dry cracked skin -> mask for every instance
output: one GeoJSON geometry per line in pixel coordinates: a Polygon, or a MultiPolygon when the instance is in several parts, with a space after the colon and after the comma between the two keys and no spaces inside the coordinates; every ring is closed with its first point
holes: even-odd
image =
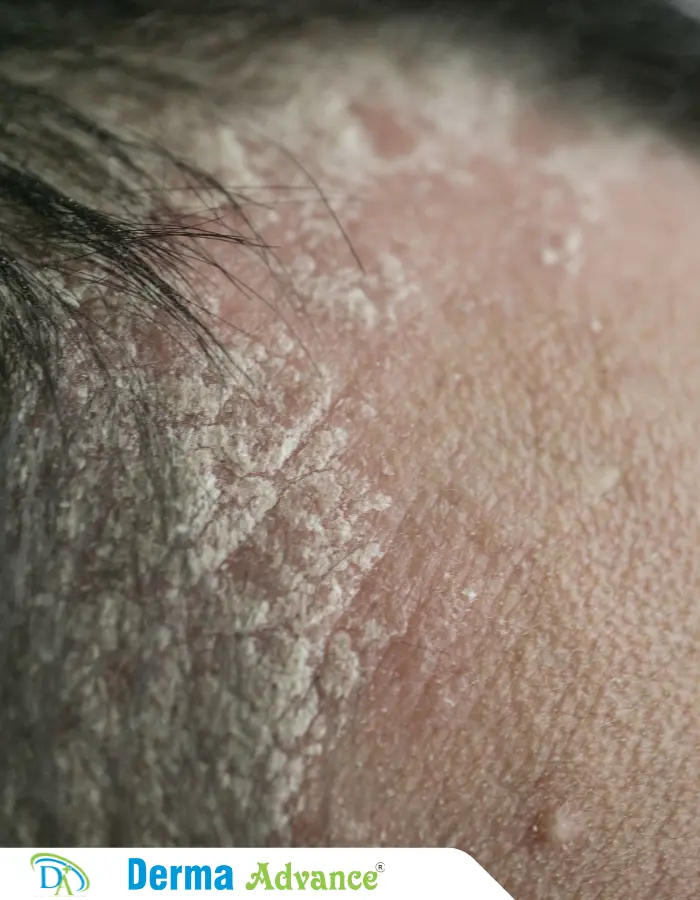
{"type": "MultiPolygon", "coordinates": [[[[231,189],[229,198],[184,186],[178,170],[157,172],[181,221],[248,239],[242,244],[197,239],[191,247],[188,285],[229,360],[221,370],[172,334],[125,317],[119,364],[131,390],[108,394],[91,357],[75,353],[66,333],[61,388],[76,419],[70,473],[57,507],[55,545],[31,601],[36,612],[59,605],[70,624],[59,648],[47,648],[27,689],[27,705],[40,704],[59,671],[56,810],[38,827],[12,785],[4,798],[14,811],[13,840],[32,842],[57,832],[65,844],[452,845],[472,853],[517,899],[695,897],[700,880],[699,565],[700,454],[699,253],[700,167],[696,159],[655,132],[619,123],[613,111],[554,106],[498,66],[450,50],[408,65],[391,47],[358,38],[298,44],[263,77],[243,76],[192,101],[171,94],[155,116],[136,94],[105,105],[106,86],[64,76],[63,95],[120,134],[154,137],[231,189]],[[142,425],[142,405],[157,407],[170,441],[162,473],[148,473],[142,425]],[[176,496],[167,529],[152,496],[176,496]]],[[[94,305],[96,321],[120,321],[118,286],[103,292],[88,284],[81,302],[94,305]]],[[[31,496],[33,467],[18,469],[15,484],[31,496]]],[[[26,423],[37,415],[28,396],[26,423]]]]}

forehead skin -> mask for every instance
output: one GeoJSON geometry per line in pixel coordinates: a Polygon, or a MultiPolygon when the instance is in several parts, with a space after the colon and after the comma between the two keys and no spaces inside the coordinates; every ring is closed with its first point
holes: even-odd
{"type": "MultiPolygon", "coordinates": [[[[655,136],[612,133],[596,119],[547,111],[494,76],[478,75],[454,59],[413,74],[387,68],[371,53],[382,79],[310,77],[305,92],[246,117],[220,103],[220,126],[203,123],[189,152],[226,184],[245,185],[243,211],[216,210],[233,229],[252,228],[275,250],[262,254],[218,250],[216,259],[243,287],[202,268],[199,297],[221,320],[218,331],[247,377],[221,393],[209,388],[190,362],[165,354],[162,380],[194,413],[181,433],[193,475],[192,506],[204,510],[197,557],[218,602],[204,618],[238,628],[241,702],[229,711],[231,735],[245,730],[256,749],[220,755],[217,778],[229,789],[234,762],[253,785],[234,784],[231,801],[264,806],[270,823],[256,837],[282,843],[448,845],[469,850],[516,898],[696,896],[700,844],[695,819],[700,786],[698,498],[700,429],[698,330],[700,166],[655,136]],[[254,781],[255,765],[265,764],[264,786],[254,781]]],[[[182,140],[176,108],[165,113],[172,140],[182,140]]]]}
{"type": "MultiPolygon", "coordinates": [[[[698,684],[698,382],[700,168],[650,135],[616,135],[593,123],[542,111],[505,84],[446,66],[428,72],[422,95],[402,75],[376,95],[345,82],[308,116],[290,117],[286,138],[296,161],[262,143],[249,146],[246,164],[266,183],[293,185],[303,198],[279,191],[255,220],[298,296],[273,283],[265,267],[230,259],[243,281],[273,300],[269,308],[224,288],[216,292],[219,314],[254,336],[256,401],[231,401],[229,421],[240,451],[231,468],[248,487],[233,497],[239,507],[266,497],[225,554],[226,589],[244,590],[256,612],[251,658],[277,686],[285,721],[277,729],[280,771],[294,773],[275,839],[296,843],[448,845],[471,851],[517,898],[694,895],[700,855],[694,817],[700,780],[698,684]],[[324,204],[304,188],[309,168],[343,221],[362,272],[324,204]],[[290,633],[298,653],[270,653],[290,633]]],[[[230,340],[249,359],[250,337],[230,340]]]]}

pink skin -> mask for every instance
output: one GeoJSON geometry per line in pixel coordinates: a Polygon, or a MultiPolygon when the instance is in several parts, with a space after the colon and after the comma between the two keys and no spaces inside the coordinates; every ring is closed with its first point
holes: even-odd
{"type": "MultiPolygon", "coordinates": [[[[700,165],[658,141],[614,137],[521,104],[510,139],[465,150],[464,140],[423,119],[365,99],[352,108],[379,157],[398,164],[354,182],[329,165],[320,178],[328,194],[350,197],[340,214],[366,273],[361,273],[323,206],[271,201],[277,218],[251,211],[298,289],[297,297],[252,256],[221,249],[220,262],[271,301],[270,307],[214,280],[220,315],[245,333],[220,332],[243,359],[262,346],[254,402],[238,394],[229,407],[230,422],[258,440],[254,462],[216,471],[252,487],[236,501],[242,511],[262,484],[278,498],[222,564],[235,584],[253,584],[277,626],[306,636],[317,703],[284,753],[300,778],[285,806],[290,825],[270,837],[305,844],[451,845],[470,851],[517,899],[695,897],[700,880],[700,708],[700,572],[697,553],[700,521],[700,165]],[[438,166],[409,152],[438,136],[438,166]]],[[[273,154],[258,170],[269,181],[291,180],[294,168],[287,156],[273,154]]],[[[313,147],[301,161],[314,164],[313,147]]]]}

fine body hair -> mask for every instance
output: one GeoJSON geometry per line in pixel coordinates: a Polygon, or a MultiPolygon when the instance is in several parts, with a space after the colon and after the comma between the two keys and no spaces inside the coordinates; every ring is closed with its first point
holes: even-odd
{"type": "Polygon", "coordinates": [[[157,349],[172,342],[188,351],[211,381],[238,374],[210,326],[192,272],[202,264],[217,265],[206,249],[213,241],[265,250],[240,209],[240,230],[221,229],[178,215],[156,176],[155,159],[212,205],[241,208],[237,197],[207,174],[173,155],[172,148],[128,139],[71,101],[80,79],[103,79],[106,106],[130,92],[146,109],[162,94],[199,91],[204,57],[252,67],[269,47],[338,24],[377,31],[417,20],[432,34],[470,45],[490,41],[501,48],[543,48],[552,82],[570,86],[593,85],[649,119],[692,139],[700,120],[700,22],[661,0],[290,0],[168,0],[156,4],[141,0],[0,0],[0,754],[0,843],[41,845],[252,844],[283,837],[264,786],[278,776],[262,753],[250,751],[257,735],[246,728],[250,679],[234,625],[216,630],[227,610],[204,572],[192,563],[196,541],[195,514],[181,502],[187,474],[177,426],[183,409],[174,409],[153,375],[162,361],[157,349]]]}

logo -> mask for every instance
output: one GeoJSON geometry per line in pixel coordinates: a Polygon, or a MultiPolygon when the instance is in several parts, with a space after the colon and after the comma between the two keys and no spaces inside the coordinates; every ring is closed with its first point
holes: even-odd
{"type": "Polygon", "coordinates": [[[41,889],[56,896],[70,896],[87,891],[90,885],[89,878],[81,867],[64,857],[54,854],[43,852],[35,854],[31,857],[31,867],[39,876],[41,889]]]}

